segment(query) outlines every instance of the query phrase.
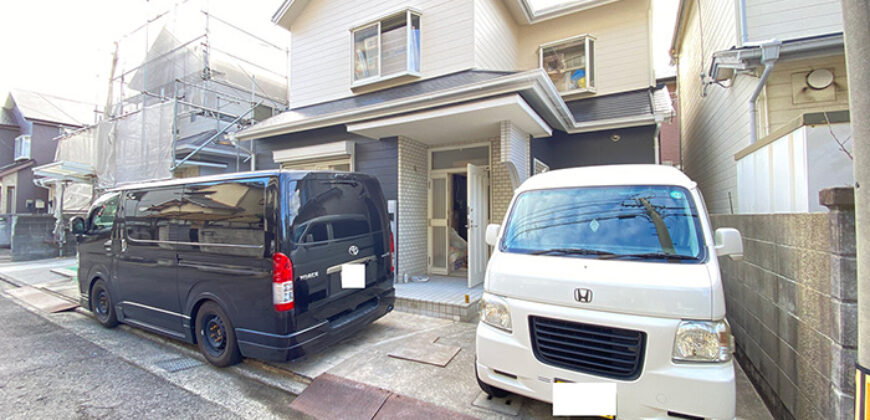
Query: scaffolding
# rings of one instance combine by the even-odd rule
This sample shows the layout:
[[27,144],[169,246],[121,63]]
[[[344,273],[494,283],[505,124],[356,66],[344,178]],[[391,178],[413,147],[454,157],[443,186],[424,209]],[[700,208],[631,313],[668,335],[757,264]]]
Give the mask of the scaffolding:
[[203,6],[206,2],[188,1],[157,15],[115,42],[106,102],[102,120],[96,124],[59,136],[55,161],[34,172],[41,178],[36,183],[51,190],[55,212],[60,223],[62,215],[84,211],[100,190],[137,182],[253,169],[255,162],[251,144],[239,144],[233,133],[287,109],[289,54],[288,50],[212,14]]
[[286,109],[287,97],[289,54],[287,50],[202,9],[199,2],[188,1],[158,15],[116,41],[104,118],[100,123],[59,137],[56,160],[89,164],[94,170],[93,183],[99,190],[134,182],[250,169],[254,166],[251,150],[234,139],[233,133]]

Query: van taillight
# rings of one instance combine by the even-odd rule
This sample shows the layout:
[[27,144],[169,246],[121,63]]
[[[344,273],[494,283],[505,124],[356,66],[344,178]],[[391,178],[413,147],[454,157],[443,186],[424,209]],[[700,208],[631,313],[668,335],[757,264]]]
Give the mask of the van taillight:
[[392,263],[394,254],[395,254],[395,246],[393,234],[391,231],[390,236],[390,272],[393,273],[395,272],[395,268]]
[[291,260],[285,255],[281,253],[275,253],[273,256],[273,270],[272,274],[273,282],[273,303],[276,311],[286,311],[294,309],[294,296],[293,273],[293,268]]

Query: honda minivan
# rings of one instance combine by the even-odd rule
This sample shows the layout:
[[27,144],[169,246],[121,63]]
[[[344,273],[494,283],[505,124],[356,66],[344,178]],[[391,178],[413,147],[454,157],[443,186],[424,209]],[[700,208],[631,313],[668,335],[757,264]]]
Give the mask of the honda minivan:
[[[509,392],[553,403],[554,414],[615,415],[619,418],[733,418],[735,414],[735,375],[732,363],[733,342],[725,315],[725,302],[717,257],[728,255],[737,260],[743,256],[740,233],[728,227],[713,232],[698,186],[677,169],[655,165],[613,165],[551,171],[528,179],[516,191],[502,226],[489,225],[485,236],[494,249],[487,268],[476,340],[476,369],[479,386],[489,395],[504,396]],[[598,407],[610,399],[609,412],[583,412],[583,406]],[[560,413],[560,406],[579,408],[580,412]],[[588,392],[577,393],[575,385],[581,383]]]
[[341,172],[315,172],[274,170],[182,179],[127,186],[108,191],[94,202],[87,217],[74,219],[71,226],[78,239],[80,302],[104,327],[113,327],[121,322],[196,344],[206,359],[217,366],[229,366],[245,357],[281,361],[297,359],[343,339],[394,309],[392,242],[385,200],[377,179],[364,174]]

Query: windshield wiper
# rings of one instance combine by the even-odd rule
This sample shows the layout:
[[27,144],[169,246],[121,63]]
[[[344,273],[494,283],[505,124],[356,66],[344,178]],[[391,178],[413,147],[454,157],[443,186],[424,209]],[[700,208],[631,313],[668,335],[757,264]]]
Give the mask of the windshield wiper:
[[611,252],[593,249],[577,248],[553,248],[551,249],[539,250],[531,252],[532,255],[554,254],[573,255],[587,255],[610,256],[615,255]]
[[601,259],[630,258],[653,259],[678,260],[697,260],[698,258],[694,256],[656,252],[650,253],[621,254],[612,254],[603,256]]

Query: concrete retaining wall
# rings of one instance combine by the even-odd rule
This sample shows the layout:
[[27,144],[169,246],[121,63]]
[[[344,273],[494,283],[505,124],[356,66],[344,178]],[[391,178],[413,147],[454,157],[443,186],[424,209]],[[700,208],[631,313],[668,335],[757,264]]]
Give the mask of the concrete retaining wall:
[[733,227],[739,229],[744,239],[744,262],[735,262],[727,258],[720,259],[729,321],[737,344],[737,357],[777,418],[816,419],[854,419],[854,366],[856,357],[857,323],[854,203],[850,189],[824,190],[822,202],[831,209],[828,213],[743,215],[717,215],[712,217],[714,227]]
[[10,243],[11,237],[11,229],[12,215],[0,215],[0,247],[8,247],[12,244]]

